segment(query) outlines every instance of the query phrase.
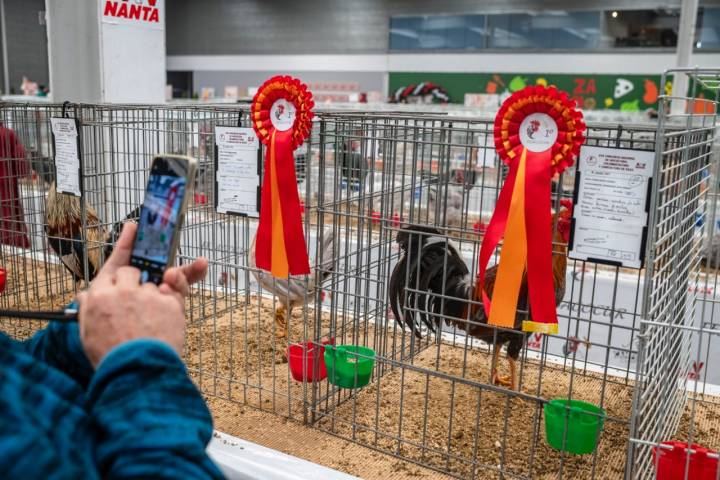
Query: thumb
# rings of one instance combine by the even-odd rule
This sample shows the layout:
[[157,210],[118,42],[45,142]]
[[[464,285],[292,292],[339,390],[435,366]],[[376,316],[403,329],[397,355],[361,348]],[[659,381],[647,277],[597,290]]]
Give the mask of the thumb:
[[77,304],[78,308],[82,305],[83,301],[87,298],[87,292],[85,291],[80,291],[76,296],[75,301]]
[[87,298],[87,291],[83,291],[78,293],[75,299],[75,303],[77,304],[77,315],[78,325],[82,334],[84,330],[84,321],[83,323],[84,314],[83,316],[84,311],[83,307]]
[[121,267],[129,264],[132,250],[137,229],[137,225],[133,223],[129,222],[124,224],[120,235],[111,255],[106,261],[102,270],[103,274],[114,274],[117,269]]

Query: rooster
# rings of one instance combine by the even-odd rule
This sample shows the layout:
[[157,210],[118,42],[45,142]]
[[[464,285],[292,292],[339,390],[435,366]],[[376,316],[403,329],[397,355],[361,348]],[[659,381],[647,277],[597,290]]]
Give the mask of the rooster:
[[[522,321],[530,317],[527,278],[525,273],[520,290],[514,326],[514,330],[497,328],[487,325],[487,315],[481,305],[480,289],[470,280],[470,272],[456,247],[436,228],[420,226],[409,226],[398,232],[396,240],[403,252],[391,275],[388,288],[390,305],[396,321],[404,328],[406,324],[416,336],[421,337],[420,322],[434,333],[442,320],[463,330],[473,337],[493,345],[493,354],[491,368],[491,380],[496,384],[518,390],[517,360],[528,335],[522,331]],[[569,237],[572,212],[572,202],[563,199],[561,209],[553,218],[553,223],[557,225],[553,235],[553,283],[555,291],[556,305],[561,302],[565,293],[566,250]],[[502,346],[506,344],[510,376],[499,376],[497,366],[499,353]],[[486,271],[484,289],[492,297],[497,271],[497,265]]]
[[[58,256],[66,268],[73,276],[76,283],[81,280],[92,281],[102,265],[103,257],[107,258],[112,252],[113,246],[119,235],[123,221],[115,223],[109,233],[107,233],[97,213],[87,202],[85,208],[86,219],[85,224],[85,241],[83,241],[82,231],[83,227],[80,199],[74,196],[57,192],[55,183],[53,181],[49,188],[46,205],[45,220],[45,229],[50,247]],[[126,216],[125,220],[134,220],[139,218],[140,206]],[[88,260],[88,278],[85,278],[84,259],[86,252]]]
[[287,319],[292,317],[292,309],[304,304],[313,297],[317,287],[327,280],[334,269],[334,260],[337,256],[337,242],[332,229],[325,230],[319,261],[319,278],[317,282],[315,272],[311,272],[307,282],[300,278],[293,278],[285,279],[275,278],[267,272],[257,269],[255,261],[255,249],[257,233],[252,241],[248,255],[248,261],[252,274],[263,289],[273,294],[280,304],[275,310],[276,338],[280,341],[285,341],[288,335],[288,324]]

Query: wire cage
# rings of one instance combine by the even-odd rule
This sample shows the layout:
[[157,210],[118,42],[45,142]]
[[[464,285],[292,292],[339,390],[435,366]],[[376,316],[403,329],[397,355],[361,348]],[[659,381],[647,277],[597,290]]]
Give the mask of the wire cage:
[[[365,390],[340,389],[329,383],[315,383],[309,402],[315,427],[460,478],[611,478],[622,475],[625,463],[642,297],[642,275],[637,271],[568,260],[564,301],[560,305],[560,335],[530,335],[519,362],[520,389],[514,391],[492,385],[490,376],[491,345],[464,334],[471,320],[433,313],[426,302],[407,302],[399,309],[401,317],[411,311],[440,323],[434,333],[423,327],[417,337],[393,318],[389,296],[390,277],[401,255],[396,238],[414,225],[432,229],[433,241],[449,245],[444,257],[436,259],[438,272],[446,272],[452,244],[474,279],[480,245],[506,172],[494,154],[492,121],[430,116],[355,114],[327,114],[320,118],[321,146],[355,142],[367,168],[353,192],[343,197],[343,179],[334,178],[335,192],[319,204],[319,225],[342,225],[349,234],[327,290],[332,294],[330,328],[320,328],[319,337],[332,337],[338,343],[373,347],[377,374]],[[579,457],[552,450],[545,442],[541,413],[547,401],[558,396],[591,402],[607,410],[605,435],[596,453]],[[586,144],[654,151],[657,136],[654,126],[591,125]],[[573,198],[574,172],[572,168],[555,183],[553,201],[557,209],[562,199]],[[424,292],[418,276],[415,284],[406,284],[406,291]],[[556,250],[556,259],[565,258],[562,248]],[[411,267],[397,273],[409,277]]]
[[[2,104],[3,135],[14,133],[25,152],[3,152],[5,190],[13,193],[14,217],[0,223],[0,268],[7,270],[7,287],[0,297],[0,309],[52,309],[69,302],[87,282],[74,280],[53,250],[48,214],[54,171],[49,117],[66,115],[79,120],[82,149],[82,201],[78,201],[83,279],[91,272],[93,250],[105,256],[116,222],[125,221],[140,204],[152,156],[160,152],[186,154],[198,158],[199,168],[180,242],[179,263],[205,255],[211,264],[209,274],[187,300],[188,324],[184,357],[194,381],[208,397],[226,400],[222,408],[212,405],[216,417],[246,405],[298,421],[331,434],[462,479],[509,478],[648,478],[654,470],[652,448],[680,431],[717,448],[717,440],[690,428],[698,417],[718,414],[711,377],[686,377],[694,362],[711,362],[716,271],[700,265],[700,241],[714,223],[717,185],[707,187],[717,172],[718,156],[711,156],[716,112],[670,115],[662,98],[659,125],[590,124],[586,144],[657,152],[652,223],[645,271],[566,259],[564,244],[554,245],[554,261],[563,272],[564,294],[558,307],[560,334],[527,336],[520,344],[517,390],[493,384],[490,368],[494,347],[506,333],[500,329],[484,341],[465,333],[473,324],[471,317],[445,312],[443,305],[459,299],[437,294],[436,303],[428,302],[427,285],[406,281],[403,293],[409,299],[393,314],[392,272],[409,280],[412,270],[396,268],[403,255],[396,239],[420,228],[446,251],[433,265],[438,276],[452,278],[448,265],[453,250],[471,279],[476,277],[480,244],[507,172],[495,155],[492,120],[419,112],[317,111],[310,139],[294,153],[312,274],[284,281],[275,280],[254,267],[252,251],[257,219],[215,212],[215,126],[250,126],[247,105],[66,105]],[[583,456],[552,449],[546,442],[544,407],[555,397],[584,401],[604,409],[604,427],[597,450]],[[554,182],[552,203],[556,211],[574,194],[575,172],[572,167]],[[21,339],[43,325],[0,318],[0,328]],[[409,313],[429,319],[430,325],[411,330],[400,321]],[[27,159],[26,168],[7,167],[17,156]],[[503,352],[499,367],[507,371]]]
[[[61,107],[56,105],[3,105],[2,110],[0,176],[3,193],[0,199],[2,218],[0,225],[0,267],[6,272],[4,290],[0,298],[1,307],[24,310],[43,310],[53,305],[71,302],[74,295],[74,285],[53,254],[49,252],[45,229],[45,183],[51,181],[54,174],[51,140],[49,135],[48,118],[62,115]],[[33,332],[37,325],[15,320],[3,319],[2,324],[4,330],[17,338],[24,338]]]
[[715,294],[718,277],[717,247],[718,153],[716,136],[720,85],[720,70],[687,69],[665,72],[661,84],[681,76],[687,78],[689,87],[687,95],[665,95],[660,98],[658,135],[663,141],[656,144],[655,176],[658,185],[653,194],[646,276],[650,280],[644,284],[644,304],[638,339],[637,384],[634,397],[626,478],[690,478],[717,479],[719,474],[717,450],[720,446],[717,424],[720,413],[719,380],[715,366],[720,345]]

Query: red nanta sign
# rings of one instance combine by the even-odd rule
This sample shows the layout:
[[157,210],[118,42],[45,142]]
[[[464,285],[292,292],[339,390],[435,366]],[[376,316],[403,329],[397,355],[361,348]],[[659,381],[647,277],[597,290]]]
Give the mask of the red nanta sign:
[[132,2],[129,0],[119,0],[121,1],[106,0],[104,8],[104,16],[108,17],[121,18],[144,22],[159,23],[159,10],[156,6],[158,0],[136,0]]

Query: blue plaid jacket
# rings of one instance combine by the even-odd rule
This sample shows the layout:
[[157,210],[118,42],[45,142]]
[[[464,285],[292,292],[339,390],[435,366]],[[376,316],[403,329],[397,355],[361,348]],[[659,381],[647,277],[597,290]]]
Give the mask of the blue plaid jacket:
[[205,448],[212,435],[212,420],[204,401],[188,377],[180,359],[169,346],[154,340],[136,340],[120,346],[108,354],[94,372],[83,352],[76,324],[53,323],[25,342],[15,341],[0,333],[0,470],[2,478],[42,479],[93,479],[97,478],[190,479],[223,478],[206,454]]

